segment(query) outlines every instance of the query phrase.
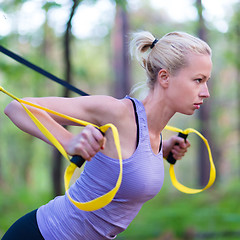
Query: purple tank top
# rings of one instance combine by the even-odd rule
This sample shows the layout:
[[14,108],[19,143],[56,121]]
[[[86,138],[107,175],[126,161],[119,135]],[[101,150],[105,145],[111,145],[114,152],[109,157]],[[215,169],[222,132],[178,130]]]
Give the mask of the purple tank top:
[[[139,127],[139,140],[137,148],[131,157],[123,160],[123,179],[119,190],[111,203],[101,209],[90,212],[81,211],[70,202],[66,195],[57,197],[45,205],[39,208],[37,212],[37,220],[39,228],[45,240],[93,240],[114,239],[120,233],[125,230],[140,210],[144,202],[153,198],[160,190],[162,186],[164,178],[164,170],[162,154],[162,148],[158,154],[154,154],[151,147],[145,110],[143,104],[135,98],[125,97],[135,102],[136,110],[136,114]],[[71,187],[69,191],[72,198],[78,201],[83,202],[89,201],[102,195],[109,191],[115,186],[119,172],[119,160],[110,158],[100,152],[95,155],[92,161],[86,163],[83,171],[79,178]]]

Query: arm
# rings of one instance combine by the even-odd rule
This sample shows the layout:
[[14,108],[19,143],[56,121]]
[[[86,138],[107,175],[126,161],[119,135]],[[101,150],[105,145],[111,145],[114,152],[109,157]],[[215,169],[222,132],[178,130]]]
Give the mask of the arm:
[[[8,104],[4,111],[5,113],[16,126],[23,131],[44,141],[49,144],[51,144],[48,140],[41,132],[34,123],[25,111],[19,102],[15,101],[13,101],[9,104]],[[32,107],[26,106],[40,121],[59,141],[63,145],[64,138],[67,142],[71,137],[71,134],[59,124],[56,122],[54,120],[47,112]],[[58,138],[58,134],[63,136],[62,137],[62,141]],[[36,102],[32,101],[30,102],[32,102],[36,104]],[[25,100],[29,101],[29,98]]]
[[[163,142],[163,157],[166,159],[171,151],[173,153],[173,157],[177,160],[179,160],[184,156],[187,151],[188,147],[190,147],[190,144],[188,140],[185,141],[184,139],[177,136],[174,136],[169,139],[164,141]],[[180,145],[176,145],[177,142]]]
[[[48,108],[76,118],[91,122],[97,125],[101,125],[105,124],[106,120],[113,118],[113,114],[109,115],[110,110],[113,104],[116,105],[114,109],[117,107],[116,102],[117,100],[110,97],[102,96],[94,96],[92,97],[64,98],[49,97],[47,98],[27,98],[25,100]],[[88,127],[81,133],[75,136],[74,136],[61,125],[71,125],[76,124],[69,121],[35,108],[27,106],[33,113],[50,131],[58,140],[70,155],[81,155],[88,160],[103,145],[104,140],[100,132],[94,128]],[[14,101],[8,105],[5,110],[6,115],[10,118],[15,125],[22,130],[50,144],[48,140],[45,137],[38,129],[26,113],[22,107],[17,101]],[[87,144],[88,141],[94,144]],[[83,151],[83,149],[88,149],[87,151]],[[89,145],[93,145],[91,149]]]

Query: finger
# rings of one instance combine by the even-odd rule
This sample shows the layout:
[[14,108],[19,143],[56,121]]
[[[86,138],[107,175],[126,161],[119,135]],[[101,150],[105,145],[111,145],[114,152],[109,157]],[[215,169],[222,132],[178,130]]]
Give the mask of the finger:
[[179,154],[183,153],[187,152],[187,148],[183,148],[179,145],[176,145],[171,149],[174,150],[179,153],[181,153]]
[[99,151],[99,150],[101,146],[100,142],[103,137],[101,133],[97,129],[92,126],[88,126],[81,132],[80,136],[81,134],[82,143],[86,144],[85,147],[89,147],[95,150],[95,151]]
[[85,159],[89,158],[89,153],[87,152],[90,152],[89,149],[88,139],[87,141],[85,138],[81,137],[82,138],[77,138],[72,145],[72,149],[70,150],[72,150],[71,155],[79,155],[83,157]]
[[178,160],[182,159],[182,157],[186,154],[184,153],[180,153],[178,152],[173,150],[172,152],[173,156],[176,160]]
[[90,136],[92,135],[87,132],[89,131],[84,131],[84,132],[78,135],[74,140],[71,145],[71,147],[69,150],[70,155],[79,155],[86,159],[86,160],[90,158],[95,155],[100,148],[99,144],[96,141],[93,137]]
[[99,143],[95,138],[94,136],[90,134],[91,135],[87,135],[85,139],[83,138],[80,142],[82,150],[83,149],[88,152],[89,156],[93,157],[100,149],[101,145]]
[[104,150],[105,148],[106,142],[106,138],[104,136],[103,139],[101,143],[101,149]]
[[105,147],[106,139],[103,134],[102,132],[97,129],[95,130],[97,130],[96,135],[95,137],[97,142],[98,142],[101,149],[104,149]]
[[91,161],[91,157],[88,152],[88,150],[87,152],[84,148],[82,151],[81,149],[81,153],[79,155],[87,161]]
[[190,144],[188,140],[184,141],[183,141],[178,145],[182,148],[186,149],[191,146],[190,145]]
[[186,148],[182,148],[181,146],[177,145],[175,145],[172,149],[172,153],[182,156],[189,150]]
[[92,135],[94,138],[97,143],[98,141],[98,143],[101,148],[104,144],[106,140],[104,137],[104,133],[103,133],[98,129],[92,126],[89,126],[89,130],[91,131]]
[[71,155],[78,155],[82,156],[86,160],[90,161],[93,156],[99,151],[102,146],[104,146],[105,141],[103,136],[99,130],[94,127],[90,125],[88,125],[82,130],[83,131],[76,136],[75,136],[71,142],[70,146],[68,149],[68,153]]

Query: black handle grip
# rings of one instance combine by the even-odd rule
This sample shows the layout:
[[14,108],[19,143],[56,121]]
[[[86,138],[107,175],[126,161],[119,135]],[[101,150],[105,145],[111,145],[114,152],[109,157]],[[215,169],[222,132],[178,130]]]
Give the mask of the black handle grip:
[[[172,152],[170,152],[167,158],[167,161],[171,164],[175,164],[176,162],[176,160],[173,156]],[[186,140],[188,136],[188,134],[184,134],[180,132],[178,133],[178,137],[180,137]],[[178,145],[178,143],[174,144],[177,145]]]
[[[81,167],[85,162],[86,161],[82,156],[78,155],[74,155],[71,159],[70,161],[76,165],[77,165],[78,168],[82,168]],[[104,137],[105,135],[105,133],[101,131],[101,130],[97,128],[102,134]]]
[[83,157],[78,155],[74,155],[71,159],[70,161],[75,164],[76,164],[78,168],[82,168],[81,167],[85,162],[86,161]]

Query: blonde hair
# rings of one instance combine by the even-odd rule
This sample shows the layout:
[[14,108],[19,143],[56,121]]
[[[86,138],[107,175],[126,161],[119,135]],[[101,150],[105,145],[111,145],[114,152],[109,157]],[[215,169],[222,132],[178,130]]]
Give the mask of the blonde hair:
[[[133,38],[130,44],[130,52],[132,56],[135,56],[145,70],[147,75],[148,83],[149,88],[153,88],[159,71],[162,69],[168,70],[170,74],[174,75],[179,70],[184,67],[188,65],[187,56],[190,53],[194,53],[207,55],[211,55],[211,49],[207,43],[200,39],[184,32],[172,32],[167,34],[160,39],[156,42],[154,37],[151,33],[146,31],[142,31],[133,34]],[[154,45],[151,44],[155,41]]]

